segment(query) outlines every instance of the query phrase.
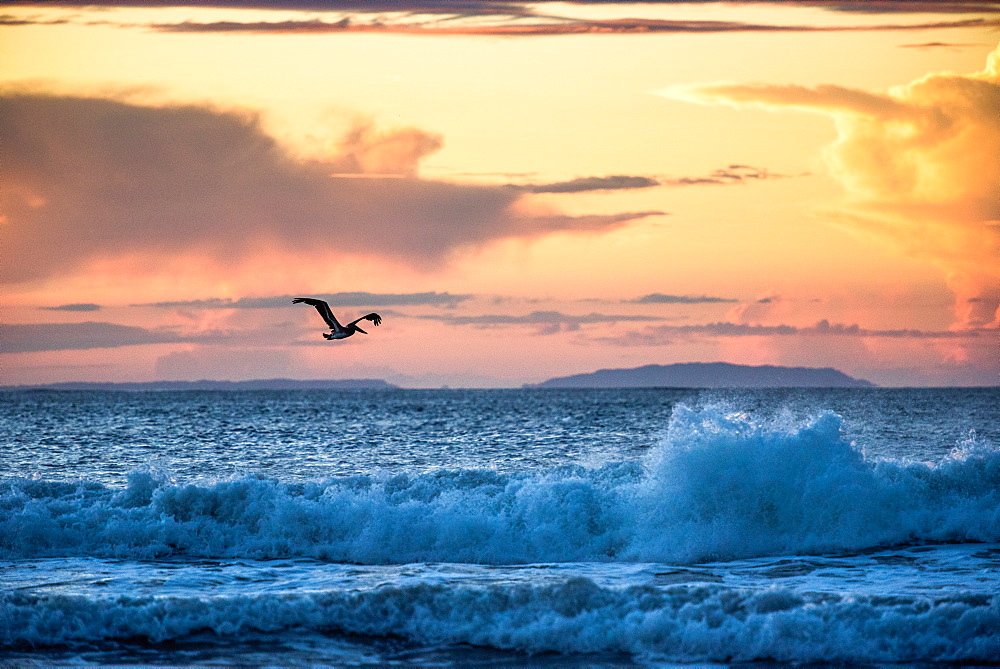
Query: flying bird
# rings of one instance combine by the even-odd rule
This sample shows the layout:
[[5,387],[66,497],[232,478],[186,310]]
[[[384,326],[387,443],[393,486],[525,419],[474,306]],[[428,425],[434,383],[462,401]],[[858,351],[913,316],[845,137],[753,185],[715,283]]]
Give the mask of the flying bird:
[[367,320],[372,322],[374,326],[378,326],[383,319],[376,313],[370,313],[345,325],[341,325],[333,314],[327,302],[316,298],[299,297],[293,299],[293,304],[304,303],[315,307],[331,330],[329,334],[323,332],[323,337],[329,340],[337,340],[347,338],[358,332],[369,334],[356,324],[360,321]]

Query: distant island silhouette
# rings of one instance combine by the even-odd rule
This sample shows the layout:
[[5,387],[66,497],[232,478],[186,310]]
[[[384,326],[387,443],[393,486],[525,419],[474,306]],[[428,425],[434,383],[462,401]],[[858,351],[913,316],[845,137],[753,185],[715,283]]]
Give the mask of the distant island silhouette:
[[209,390],[382,390],[395,389],[399,387],[382,380],[370,379],[325,380],[267,379],[265,380],[231,381],[201,380],[195,381],[111,382],[67,382],[0,387],[5,390],[42,389],[63,390],[99,390],[144,391]]
[[533,388],[638,388],[662,387],[685,388],[871,388],[877,387],[869,381],[853,378],[833,368],[816,368],[769,366],[750,366],[718,362],[714,363],[683,363],[667,365],[649,365],[628,369],[603,369],[589,373],[553,378],[538,384],[526,386]]
[[[553,378],[537,384],[524,384],[524,388],[767,388],[873,388],[878,386],[868,381],[854,378],[832,368],[817,368],[770,366],[749,366],[718,362],[714,363],[685,363],[666,365],[649,365],[628,369],[603,369],[593,372]],[[59,390],[177,391],[218,390],[392,390],[400,387],[380,379],[304,380],[280,378],[240,381],[200,380],[196,381],[106,382],[65,382],[0,386],[5,391],[42,389]]]

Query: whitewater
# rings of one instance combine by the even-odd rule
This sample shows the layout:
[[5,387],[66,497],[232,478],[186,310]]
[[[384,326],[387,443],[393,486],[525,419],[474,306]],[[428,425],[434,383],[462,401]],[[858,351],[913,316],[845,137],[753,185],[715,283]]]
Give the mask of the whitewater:
[[302,391],[123,393],[105,391],[1,392],[3,452],[0,462],[0,661],[13,664],[114,664],[375,665],[379,664],[598,665],[776,662],[927,663],[1000,663],[1000,393],[997,389],[907,390],[861,389],[781,391],[606,390],[602,391]]

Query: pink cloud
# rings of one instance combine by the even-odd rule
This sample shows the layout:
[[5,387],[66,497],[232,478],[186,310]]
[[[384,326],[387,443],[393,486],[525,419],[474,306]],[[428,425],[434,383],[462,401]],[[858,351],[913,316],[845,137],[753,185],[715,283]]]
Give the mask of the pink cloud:
[[957,327],[1000,327],[1000,159],[1000,46],[989,55],[985,70],[967,75],[935,73],[882,94],[836,86],[810,87],[762,84],[714,84],[671,89],[666,94],[698,102],[800,109],[828,114],[835,119],[840,137],[824,152],[830,171],[845,188],[846,200],[833,214],[839,221],[940,267],[956,297]]

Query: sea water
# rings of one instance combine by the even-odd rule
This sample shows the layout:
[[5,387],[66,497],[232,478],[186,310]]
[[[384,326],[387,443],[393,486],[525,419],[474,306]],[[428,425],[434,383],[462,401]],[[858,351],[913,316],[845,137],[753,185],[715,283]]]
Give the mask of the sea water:
[[7,664],[129,664],[578,666],[716,663],[1000,663],[1000,389],[703,391],[623,390],[120,392],[24,391],[0,392],[0,660]]

